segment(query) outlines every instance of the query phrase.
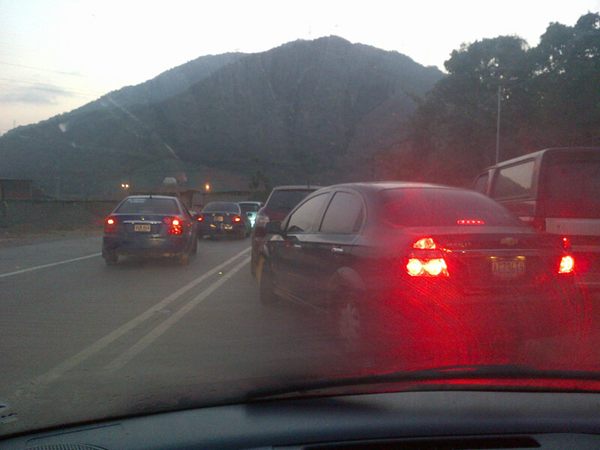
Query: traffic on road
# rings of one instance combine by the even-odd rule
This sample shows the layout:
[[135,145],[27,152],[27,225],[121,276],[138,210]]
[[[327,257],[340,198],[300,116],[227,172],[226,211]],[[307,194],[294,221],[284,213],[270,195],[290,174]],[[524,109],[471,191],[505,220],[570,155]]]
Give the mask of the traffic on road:
[[304,1],[151,2],[54,0],[2,2],[0,56],[0,450],[118,449],[135,450],[239,449],[372,450],[379,449],[600,448],[600,3],[596,0],[503,2],[494,6],[466,0],[418,2]]

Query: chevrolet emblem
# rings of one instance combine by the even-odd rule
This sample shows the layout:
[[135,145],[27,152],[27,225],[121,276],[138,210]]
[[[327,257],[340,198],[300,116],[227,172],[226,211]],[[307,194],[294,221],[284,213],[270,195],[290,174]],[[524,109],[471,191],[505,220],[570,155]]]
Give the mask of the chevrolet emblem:
[[513,246],[517,245],[518,241],[518,239],[511,237],[505,237],[500,240],[500,244],[502,245],[509,246]]

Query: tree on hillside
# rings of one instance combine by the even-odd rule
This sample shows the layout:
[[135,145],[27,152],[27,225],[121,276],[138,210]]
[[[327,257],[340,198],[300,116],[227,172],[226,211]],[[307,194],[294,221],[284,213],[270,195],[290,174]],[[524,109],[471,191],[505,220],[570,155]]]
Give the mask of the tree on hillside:
[[538,133],[536,140],[539,146],[560,145],[600,145],[600,14],[588,13],[580,18],[573,28],[555,22],[551,24],[541,38],[540,43],[530,54],[534,68],[534,86],[538,105],[536,117]]
[[420,106],[412,121],[412,133],[408,143],[393,156],[394,164],[399,168],[394,177],[417,179],[466,185],[483,167],[494,163],[497,131],[498,96],[501,104],[500,159],[503,160],[550,146],[600,145],[600,16],[593,12],[581,17],[573,28],[553,22],[547,29],[537,47],[530,49],[524,40],[515,36],[504,36],[478,41],[454,51],[445,65],[449,75],[437,83]]
[[[499,86],[507,111],[505,116],[513,119],[504,121],[505,134],[513,130],[517,112],[528,110],[529,98],[524,82],[529,78],[530,67],[527,60],[527,44],[520,37],[504,36],[480,41],[454,51],[445,65],[449,75],[435,86],[417,111],[413,121],[411,157],[427,164],[420,164],[420,170],[425,170],[428,177],[444,182],[456,182],[457,175],[469,177],[481,167],[492,163],[494,155],[497,107],[497,93]],[[511,106],[519,98],[519,108]]]

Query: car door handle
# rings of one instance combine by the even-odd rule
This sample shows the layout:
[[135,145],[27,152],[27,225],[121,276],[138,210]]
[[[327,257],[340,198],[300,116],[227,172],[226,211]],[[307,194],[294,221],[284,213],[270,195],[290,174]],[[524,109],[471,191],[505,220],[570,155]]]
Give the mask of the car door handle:
[[344,253],[344,249],[340,247],[332,247],[331,250],[332,253],[337,254],[342,254]]

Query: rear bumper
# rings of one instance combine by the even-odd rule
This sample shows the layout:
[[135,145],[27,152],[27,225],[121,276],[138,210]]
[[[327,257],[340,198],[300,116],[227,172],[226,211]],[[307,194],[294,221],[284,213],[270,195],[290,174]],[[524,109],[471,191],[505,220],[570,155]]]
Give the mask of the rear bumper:
[[103,241],[102,254],[115,253],[119,255],[140,256],[175,256],[184,253],[189,248],[189,237],[185,236],[154,237],[134,238],[119,236],[104,236]]
[[238,234],[243,231],[244,233],[246,230],[245,225],[238,225],[218,224],[220,225],[212,224],[207,225],[203,225],[199,231],[199,235],[204,236],[230,235],[234,234]]

